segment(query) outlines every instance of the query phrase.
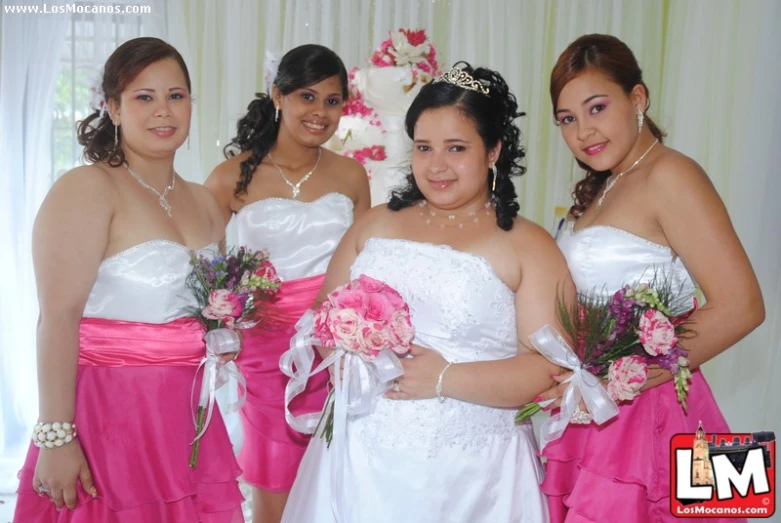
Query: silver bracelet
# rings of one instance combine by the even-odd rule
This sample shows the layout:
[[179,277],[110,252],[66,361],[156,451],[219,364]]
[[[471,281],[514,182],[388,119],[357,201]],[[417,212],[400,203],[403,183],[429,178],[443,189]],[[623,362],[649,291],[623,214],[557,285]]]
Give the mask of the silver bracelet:
[[436,395],[440,403],[444,403],[447,398],[442,396],[443,380],[444,376],[446,372],[453,363],[454,362],[448,362],[439,375],[437,383],[435,389]]

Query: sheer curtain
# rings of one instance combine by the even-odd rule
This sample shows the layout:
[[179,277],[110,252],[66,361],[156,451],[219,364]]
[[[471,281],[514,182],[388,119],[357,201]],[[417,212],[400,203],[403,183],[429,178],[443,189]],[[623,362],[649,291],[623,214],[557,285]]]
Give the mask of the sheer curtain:
[[27,448],[30,429],[36,420],[38,408],[36,368],[35,333],[38,309],[31,255],[32,224],[40,203],[54,180],[65,171],[81,163],[81,149],[76,142],[75,123],[89,112],[89,85],[95,78],[109,54],[124,41],[135,36],[148,35],[164,36],[164,4],[150,1],[154,12],[144,15],[63,14],[29,15],[3,13],[0,70],[0,219],[0,273],[4,274],[0,291],[0,459],[0,493],[14,491],[17,485],[16,474]]
[[51,120],[54,91],[61,47],[67,30],[68,20],[66,16],[51,15],[47,16],[4,14],[2,21],[2,59],[0,63],[0,214],[0,241],[0,272],[4,275],[0,292],[0,348],[0,430],[0,491],[10,491],[16,488],[16,471],[20,465],[19,457],[29,442],[28,433],[37,416],[37,396],[35,392],[35,328],[37,316],[37,305],[30,253],[30,232],[35,213],[52,180],[51,163]]

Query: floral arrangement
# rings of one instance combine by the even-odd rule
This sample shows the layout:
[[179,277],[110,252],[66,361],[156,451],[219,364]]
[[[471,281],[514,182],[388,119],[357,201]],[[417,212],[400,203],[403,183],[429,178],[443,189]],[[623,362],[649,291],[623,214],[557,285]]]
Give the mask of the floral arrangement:
[[[390,32],[389,38],[382,42],[379,48],[374,52],[369,61],[375,67],[403,66],[408,65],[412,67],[413,82],[429,83],[439,74],[436,50],[429,40],[425,30],[398,29],[400,30]],[[407,90],[411,89],[411,84]]]
[[[694,296],[680,296],[673,287],[671,279],[656,275],[650,284],[623,287],[606,300],[596,293],[580,294],[572,309],[565,305],[562,299],[558,299],[558,318],[565,331],[576,344],[574,352],[578,360],[576,372],[585,372],[601,380],[607,380],[607,393],[614,402],[630,401],[639,394],[647,379],[649,364],[671,371],[674,376],[674,384],[678,399],[685,412],[687,408],[686,401],[691,375],[687,353],[680,343],[682,339],[695,333],[689,328],[689,317],[698,307]],[[521,423],[544,407],[536,401],[527,405],[519,411],[516,420]],[[673,311],[687,309],[686,313],[675,315]]]
[[[398,292],[383,282],[362,275],[357,279],[332,291],[314,314],[313,323],[313,334],[322,346],[347,354],[358,356],[363,363],[372,364],[383,351],[390,351],[397,356],[405,355],[409,350],[415,332],[411,322],[409,308]],[[329,446],[333,438],[334,416],[334,390],[328,396],[321,420],[325,419],[324,429],[321,435]],[[383,379],[386,391],[391,381]],[[349,382],[350,377],[347,373],[344,378],[345,383]],[[340,381],[337,377],[337,389]]]
[[190,459],[190,467],[196,468],[200,439],[208,426],[213,408],[215,390],[231,376],[243,384],[243,379],[232,361],[223,365],[219,355],[239,351],[241,343],[236,330],[257,326],[263,318],[261,304],[275,295],[281,284],[275,268],[265,252],[252,251],[242,247],[223,256],[211,257],[193,254],[191,261],[193,268],[188,277],[188,286],[195,295],[198,305],[192,312],[193,316],[202,323],[206,330],[207,353],[201,365],[204,372],[195,420],[196,435]]

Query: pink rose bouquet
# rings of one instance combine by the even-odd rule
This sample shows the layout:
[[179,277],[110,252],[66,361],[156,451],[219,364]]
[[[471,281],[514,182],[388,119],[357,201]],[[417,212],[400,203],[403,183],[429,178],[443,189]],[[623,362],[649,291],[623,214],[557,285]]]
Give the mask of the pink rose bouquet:
[[[398,292],[383,282],[363,275],[343,286],[332,291],[314,314],[313,321],[314,337],[320,345],[358,357],[364,364],[372,364],[386,350],[398,356],[404,355],[408,352],[415,333],[411,320],[408,306]],[[334,409],[334,392],[331,390],[320,420],[326,419],[322,435],[330,445],[333,435]],[[390,380],[380,379],[386,390],[390,384]],[[346,374],[345,381],[350,378]],[[398,377],[398,373],[391,378]]]

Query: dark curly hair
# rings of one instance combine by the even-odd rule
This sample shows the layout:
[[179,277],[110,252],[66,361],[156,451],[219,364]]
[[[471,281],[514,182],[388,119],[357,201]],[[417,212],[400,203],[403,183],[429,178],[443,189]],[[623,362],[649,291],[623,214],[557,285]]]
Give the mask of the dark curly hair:
[[[642,72],[637,61],[630,48],[615,36],[599,34],[591,34],[582,36],[570,44],[560,56],[551,73],[550,88],[554,117],[558,108],[558,98],[565,85],[588,70],[599,72],[620,86],[628,95],[636,85],[641,85],[649,97],[648,89],[642,78]],[[569,212],[572,217],[576,219],[580,217],[594,200],[607,179],[611,175],[611,171],[595,171],[578,159],[579,166],[586,171],[586,177],[577,183],[572,194],[574,202]],[[649,116],[645,115],[645,121],[653,135],[662,143],[665,134]]]
[[[493,195],[499,228],[510,230],[520,208],[511,177],[523,175],[527,169],[521,164],[526,153],[520,144],[521,134],[513,120],[526,114],[519,111],[517,101],[499,72],[480,67],[473,69],[467,62],[459,62],[454,64],[490,90],[488,95],[445,82],[430,83],[422,88],[407,111],[405,125],[408,136],[413,140],[415,126],[422,112],[443,107],[455,107],[474,122],[486,149],[491,149],[501,142],[501,151],[496,163],[497,175],[495,191]],[[392,210],[399,210],[410,206],[424,198],[411,172],[407,176],[407,185],[393,191],[388,206]],[[493,183],[493,175],[490,169],[486,173],[487,187]]]
[[[248,105],[247,114],[237,122],[237,134],[224,149],[225,158],[230,158],[245,151],[251,151],[250,156],[240,164],[240,178],[234,190],[234,195],[238,197],[246,193],[255,171],[276,141],[280,123],[275,121],[275,107],[272,99],[267,93],[256,93],[256,98]],[[278,71],[273,83],[282,95],[288,95],[296,90],[316,84],[333,76],[339,76],[342,89],[342,96],[346,100],[348,96],[348,78],[346,69],[340,57],[332,50],[320,45],[306,44],[295,48],[286,53],[280,61]]]
[[[191,92],[191,81],[187,67],[181,55],[174,47],[162,40],[150,37],[142,37],[129,40],[117,48],[106,61],[101,84],[106,104],[110,99],[119,104],[121,93],[146,67],[161,60],[172,59],[178,63],[185,77],[188,91]],[[83,157],[86,161],[93,163],[105,161],[114,168],[124,164],[125,156],[122,147],[122,133],[119,129],[117,145],[114,144],[115,129],[107,110],[102,112],[99,108],[78,123],[77,133],[78,143],[84,147]]]

